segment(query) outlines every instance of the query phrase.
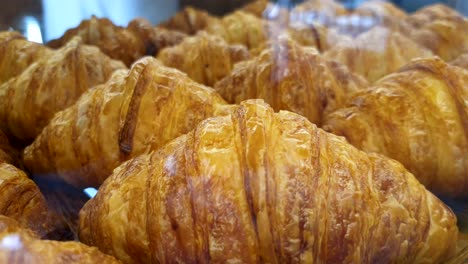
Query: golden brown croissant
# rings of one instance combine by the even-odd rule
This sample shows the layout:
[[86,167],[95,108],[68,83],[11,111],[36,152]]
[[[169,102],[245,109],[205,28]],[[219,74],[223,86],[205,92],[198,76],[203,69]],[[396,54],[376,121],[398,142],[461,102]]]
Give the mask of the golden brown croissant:
[[437,19],[427,23],[420,27],[411,34],[409,36],[421,45],[425,46],[438,56],[447,61],[455,59],[460,55],[464,53],[468,53],[468,20],[460,16],[453,16],[453,17]]
[[34,62],[42,58],[50,56],[53,52],[48,48],[40,44],[28,41],[18,32],[9,31],[0,32],[0,84],[15,76],[19,75],[22,72]]
[[168,20],[160,24],[159,26],[170,30],[175,30],[186,34],[193,35],[197,33],[198,31],[203,30],[211,23],[219,19],[202,10],[189,6],[184,8],[173,16]]
[[240,61],[248,59],[250,55],[247,49],[241,45],[229,45],[220,37],[208,34],[202,31],[195,36],[187,38],[180,44],[172,47],[165,48],[158,54],[157,58],[167,66],[175,68],[184,72],[192,79],[198,82],[209,86],[213,86],[217,82],[230,73],[234,64]]
[[432,56],[432,52],[396,31],[391,30],[383,27],[378,26],[360,35],[351,42],[341,42],[337,45],[324,53],[327,58],[341,62],[348,66],[350,70],[365,77],[371,82],[376,81],[382,77],[397,70],[414,58],[423,57],[428,57]]
[[0,215],[4,215],[16,219],[20,224],[33,230],[42,237],[51,231],[52,227],[48,220],[49,215],[47,209],[47,204],[45,199],[38,188],[33,181],[29,179],[25,173],[15,167],[4,162],[0,162]]
[[262,52],[259,56],[247,61],[236,64],[232,73],[215,85],[215,90],[219,92],[224,99],[231,103],[239,103],[247,99],[263,99],[276,110],[289,110],[305,116],[312,122],[320,125],[323,113],[331,111],[343,104],[347,94],[367,86],[367,82],[361,77],[352,74],[341,64],[325,60],[314,48],[302,47],[288,39],[282,39],[277,42],[273,42],[272,46]]
[[100,52],[97,48],[81,44],[79,37],[73,39],[64,47],[58,50],[51,55],[40,60],[30,66],[19,75],[2,84],[0,88],[0,127],[5,133],[13,136],[23,141],[28,141],[34,139],[53,116],[57,112],[74,103],[83,92],[95,85],[105,82],[115,70],[125,68],[121,62],[112,60]]
[[416,28],[422,27],[427,24],[439,19],[445,19],[455,17],[462,17],[462,15],[455,10],[444,4],[432,4],[418,10],[406,18],[406,21]]
[[373,88],[364,91],[360,91],[351,97],[347,106],[331,114],[326,118],[324,128],[332,133],[345,136],[351,144],[365,151],[382,153],[401,162],[428,188],[436,193],[451,197],[464,196],[468,193],[468,72],[460,68],[447,65],[438,58],[417,60],[405,66],[397,72],[378,81]]
[[320,130],[305,118],[291,112],[283,111],[275,114],[272,108],[261,102],[253,100],[244,102],[229,116],[217,117],[205,120],[192,132],[173,141],[160,150],[136,158],[117,168],[112,175],[101,187],[96,197],[87,203],[80,213],[80,238],[84,243],[95,246],[127,263],[439,263],[448,257],[455,249],[457,237],[456,219],[451,210],[423,187],[401,164],[378,154],[366,154],[349,145],[345,140]]
[[460,55],[458,58],[457,58],[451,62],[451,66],[452,65],[464,68],[464,69],[468,70],[468,53]]
[[30,230],[23,228],[19,223],[12,219],[5,216],[0,215],[0,263],[19,264],[38,264],[42,263],[53,264],[67,264],[72,263],[89,264],[100,263],[104,264],[119,263],[115,258],[105,255],[95,248],[89,247],[78,242],[63,242],[44,240],[40,240],[35,233]]
[[105,18],[98,18],[93,16],[90,20],[85,20],[77,27],[69,30],[60,38],[52,41],[47,44],[51,47],[56,48],[63,46],[74,37],[78,35],[82,38],[85,44],[93,45],[99,47],[103,53],[114,59],[121,60],[128,66],[138,59],[146,55],[154,55],[162,48],[179,43],[186,35],[179,32],[169,31],[162,28],[155,28],[147,21],[141,18],[132,20],[126,28],[120,27],[115,25],[109,20]]
[[226,104],[222,98],[213,90],[195,82],[179,71],[164,66],[154,58],[148,57],[136,62],[130,71],[117,71],[107,83],[96,87],[85,94],[71,107],[57,114],[54,118],[30,146],[24,151],[24,161],[27,168],[39,177],[59,177],[71,184],[78,187],[99,186],[119,164],[128,159],[161,146],[170,140],[189,131],[202,120],[215,114],[220,105]]

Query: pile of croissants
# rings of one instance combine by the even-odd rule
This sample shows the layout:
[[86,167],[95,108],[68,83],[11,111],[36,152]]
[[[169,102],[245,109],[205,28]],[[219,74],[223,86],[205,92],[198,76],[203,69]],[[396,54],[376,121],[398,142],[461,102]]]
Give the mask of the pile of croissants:
[[[189,6],[156,27],[143,19],[135,19],[125,27],[117,26],[107,19],[92,17],[46,45],[30,42],[17,32],[0,32],[0,263],[442,263],[467,260],[457,258],[459,231],[456,214],[438,198],[463,199],[468,198],[468,20],[456,11],[441,4],[428,6],[410,14],[385,1],[368,1],[352,11],[332,0],[308,0],[289,9],[262,0],[258,0],[221,18]],[[98,189],[97,195],[79,206],[69,224],[49,198],[54,192],[63,194],[57,204],[75,200],[64,188],[81,191],[89,186]],[[75,231],[71,238],[63,239],[64,230]]]

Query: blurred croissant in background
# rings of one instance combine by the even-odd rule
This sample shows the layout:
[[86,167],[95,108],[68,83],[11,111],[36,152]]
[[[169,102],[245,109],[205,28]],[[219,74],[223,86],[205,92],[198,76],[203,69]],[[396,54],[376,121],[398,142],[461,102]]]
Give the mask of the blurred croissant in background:
[[2,31],[0,34],[0,84],[6,82],[7,80],[20,74],[33,63],[39,60],[50,56],[53,54],[52,50],[38,43],[27,41],[20,33],[12,31]]
[[345,136],[350,143],[363,150],[370,152],[378,152],[401,162],[429,189],[438,194],[451,197],[466,197],[468,192],[468,71],[461,68],[448,65],[438,58],[416,60],[403,67],[399,71],[384,78],[375,83],[373,87],[356,93],[350,97],[346,106],[332,113],[325,118],[324,125],[325,129],[337,135]]
[[0,215],[0,263],[17,264],[42,263],[55,264],[67,264],[71,263],[90,264],[98,263],[105,264],[114,264],[121,263],[114,258],[101,253],[98,249],[90,247],[78,242],[62,242],[47,240],[40,240],[37,234],[21,225],[13,219]]
[[433,56],[432,52],[400,33],[384,27],[374,27],[374,28],[358,36],[350,42],[342,42],[338,44],[324,53],[326,58],[340,62],[348,66],[350,70],[365,77],[372,83],[384,76],[397,70],[404,65],[409,62],[414,58],[425,57],[429,57]]
[[93,16],[88,20],[84,20],[78,27],[68,30],[61,38],[48,42],[49,47],[58,48],[63,46],[75,36],[80,36],[85,44],[94,45],[100,48],[102,52],[114,59],[124,62],[127,66],[131,66],[132,63],[146,55],[154,55],[161,49],[167,46],[175,45],[183,40],[185,34],[160,28],[153,27],[148,21],[140,18],[131,21],[127,27],[125,28],[114,25],[111,21],[105,18],[98,18]]
[[[125,68],[121,62],[112,60],[99,51],[96,47],[83,45],[79,37],[71,40],[66,46],[35,62],[17,76],[0,85],[0,129],[8,135],[25,142],[32,140],[41,132],[42,128],[46,125],[56,112],[62,110],[75,102],[82,93],[95,85],[105,82],[115,70]],[[15,60],[8,63],[15,64]]]
[[366,87],[367,83],[364,78],[353,74],[343,65],[325,59],[313,48],[303,47],[288,38],[283,38],[272,42],[271,46],[261,52],[260,55],[250,60],[238,63],[227,77],[216,84],[215,89],[228,103],[239,103],[247,99],[263,99],[276,110],[287,110],[295,112],[304,116],[317,125],[321,124],[323,114],[335,109],[343,104],[345,99],[350,93]]
[[99,186],[110,174],[112,170],[124,161],[162,146],[167,142],[193,129],[200,121],[217,114],[224,109],[225,102],[215,91],[193,81],[181,72],[164,66],[155,58],[147,57],[136,62],[129,71],[125,70],[116,71],[108,82],[88,91],[72,106],[56,115],[31,145],[24,150],[24,165],[36,176],[41,178],[61,179],[77,187]]
[[354,148],[343,139],[324,132],[303,117],[287,111],[275,113],[272,108],[259,100],[245,101],[229,115],[205,120],[191,132],[174,140],[159,150],[133,159],[114,170],[113,174],[101,187],[96,197],[89,201],[80,213],[80,240],[116,257],[126,263],[393,263],[441,263],[454,253],[458,233],[455,216],[447,207],[428,191],[400,163],[376,154],[367,154]]
[[248,50],[243,45],[229,45],[220,37],[208,34],[203,31],[192,37],[187,37],[181,44],[171,47],[165,48],[158,54],[157,58],[167,66],[178,69],[186,73],[193,80],[205,85],[212,86],[218,81],[230,73],[235,63],[250,58]]

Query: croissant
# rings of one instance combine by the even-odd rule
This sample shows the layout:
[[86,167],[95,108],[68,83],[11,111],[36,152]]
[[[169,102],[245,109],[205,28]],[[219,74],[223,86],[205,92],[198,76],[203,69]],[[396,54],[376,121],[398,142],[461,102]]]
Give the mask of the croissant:
[[438,194],[451,197],[467,196],[468,192],[468,88],[468,71],[448,65],[441,60],[436,58],[414,60],[397,72],[378,81],[373,88],[358,92],[352,96],[346,106],[332,113],[325,118],[324,125],[325,129],[335,134],[345,136],[350,143],[365,151],[381,153],[399,161],[410,171],[429,189]]
[[277,42],[273,42],[271,47],[263,51],[259,56],[247,61],[236,64],[232,73],[216,84],[214,88],[228,103],[239,103],[247,99],[263,99],[276,110],[289,110],[305,116],[312,122],[320,125],[324,112],[329,112],[343,104],[347,94],[367,86],[367,82],[362,78],[351,73],[341,64],[325,60],[314,48],[302,47],[288,39],[282,39]]
[[42,58],[50,56],[53,52],[46,47],[40,44],[28,41],[18,32],[8,31],[0,32],[0,54],[3,54],[0,57],[0,84],[1,84],[11,78],[18,75],[34,62]]
[[332,0],[307,0],[300,4],[295,7],[292,11],[293,12],[305,13],[309,13],[309,15],[315,15],[315,17],[319,17],[322,21],[321,22],[326,25],[332,23],[334,19],[338,16],[345,15],[349,13],[343,5],[336,1]]
[[462,17],[462,15],[455,10],[444,4],[432,4],[418,10],[406,18],[406,21],[416,28],[419,28],[436,20],[441,19],[449,19],[453,17]]
[[87,244],[95,246],[127,263],[375,263],[438,263],[450,256],[455,248],[458,233],[455,216],[447,207],[421,185],[400,163],[376,154],[366,154],[349,145],[345,140],[320,130],[305,118],[291,112],[283,111],[275,114],[269,106],[259,101],[244,101],[231,115],[207,119],[188,134],[176,139],[158,151],[135,158],[117,168],[112,175],[101,187],[96,197],[89,201],[80,213],[80,240]]
[[464,68],[464,69],[468,70],[468,53],[461,55],[451,62],[451,66],[452,65]]
[[148,57],[136,62],[128,73],[124,70],[116,71],[108,82],[98,86],[84,94],[74,105],[56,115],[48,125],[30,146],[26,148],[23,155],[25,166],[38,177],[54,179],[60,178],[77,187],[99,186],[112,171],[116,167],[125,160],[159,147],[178,136],[188,132],[201,121],[214,115],[219,111],[223,111],[225,103],[222,98],[211,89],[194,82],[181,72],[164,66],[154,58]]
[[80,36],[83,40],[85,44],[93,45],[99,47],[103,53],[114,59],[123,61],[128,66],[140,58],[146,55],[154,55],[161,49],[181,42],[185,35],[179,32],[169,31],[162,28],[155,28],[147,21],[141,18],[132,20],[126,28],[120,27],[113,24],[109,19],[103,18],[98,18],[94,16],[91,19],[82,21],[79,26],[69,30],[60,38],[49,42],[48,45],[54,48],[58,48],[64,45],[76,36]]
[[249,53],[247,49],[241,45],[229,45],[220,37],[208,34],[202,31],[195,36],[187,38],[180,44],[172,47],[165,48],[158,54],[157,58],[167,66],[176,68],[186,73],[193,80],[206,85],[213,86],[218,81],[230,73],[235,63],[249,58]]
[[115,70],[125,68],[121,62],[112,60],[100,52],[97,48],[80,44],[82,43],[78,37],[69,42],[66,46],[55,52],[50,56],[42,59],[33,64],[17,76],[4,83],[0,87],[0,128],[6,133],[22,141],[28,141],[35,138],[56,112],[74,103],[82,93],[92,86],[105,82]]
[[431,50],[435,54],[447,61],[451,61],[464,53],[468,53],[468,20],[460,16],[454,16],[449,18],[442,18],[427,23],[422,26],[412,34],[410,35],[415,41]]
[[159,27],[165,28],[171,30],[182,32],[189,35],[195,35],[198,31],[203,30],[211,23],[215,22],[218,18],[202,10],[189,6],[187,6],[166,21],[160,24]]
[[408,38],[399,32],[388,29],[384,27],[377,26],[366,32],[360,35],[351,42],[340,42],[334,47],[325,52],[324,56],[329,59],[338,61],[348,66],[350,70],[367,78],[370,82],[374,82],[384,76],[397,70],[404,65],[409,62],[414,58],[423,57],[429,57],[433,56],[432,52]]
[[66,264],[73,263],[88,264],[100,263],[104,264],[121,263],[114,258],[106,255],[95,248],[89,247],[78,242],[60,242],[56,241],[40,240],[35,233],[30,230],[23,228],[19,223],[12,219],[5,216],[0,215],[0,263],[19,264],[41,263],[56,264]]
[[52,231],[52,227],[49,222],[49,216],[46,201],[39,189],[28,177],[25,173],[13,166],[4,162],[0,162],[0,215],[4,215],[16,219],[20,224],[33,230],[42,237]]

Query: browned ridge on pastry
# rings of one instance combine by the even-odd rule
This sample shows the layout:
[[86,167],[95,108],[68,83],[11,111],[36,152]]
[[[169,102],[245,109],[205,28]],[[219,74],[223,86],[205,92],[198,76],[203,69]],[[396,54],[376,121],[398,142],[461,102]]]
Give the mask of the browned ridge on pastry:
[[313,48],[302,47],[287,38],[283,38],[278,41],[274,41],[269,48],[265,50],[258,56],[248,61],[241,62],[235,65],[234,70],[227,77],[216,84],[215,88],[228,103],[238,103],[247,99],[263,99],[276,110],[289,110],[305,116],[312,122],[320,125],[323,113],[331,111],[342,105],[348,94],[367,86],[367,82],[361,77],[350,73],[347,68],[339,63],[329,61],[325,59]]
[[74,105],[63,111],[56,114],[54,118],[30,146],[24,151],[24,161],[27,168],[38,177],[59,177],[71,184],[78,187],[99,186],[119,164],[130,158],[160,147],[167,142],[190,131],[201,121],[224,109],[225,102],[215,91],[193,81],[180,71],[163,66],[162,63],[151,57],[146,57],[136,62],[130,71],[123,70],[115,72],[109,81],[85,93]]
[[0,87],[0,129],[6,133],[22,141],[28,141],[34,139],[53,116],[57,112],[74,103],[82,93],[95,85],[105,82],[115,70],[125,68],[121,62],[112,60],[99,51],[96,47],[87,46],[82,44],[79,37],[73,39],[64,47],[34,63],[17,76],[4,83]]
[[382,153],[401,162],[429,189],[439,194],[452,197],[467,196],[468,190],[468,71],[448,65],[438,58],[415,60],[398,71],[380,80],[370,89],[358,92],[351,97],[346,107],[342,108],[331,114],[326,118],[324,128],[332,133],[345,136],[350,143],[365,151]]
[[174,140],[158,151],[137,157],[118,167],[101,187],[96,197],[88,202],[80,213],[80,239],[85,243],[95,246],[127,263],[415,263],[440,263],[453,253],[457,239],[456,219],[451,210],[429,192],[399,163],[378,154],[367,154],[354,148],[343,139],[320,130],[305,118],[285,110],[275,114],[272,108],[258,100],[245,101],[231,115],[206,119],[191,132]]
[[104,264],[114,264],[121,263],[114,258],[101,253],[98,249],[90,247],[78,242],[62,242],[46,240],[40,240],[35,233],[30,230],[22,228],[19,223],[12,219],[5,216],[0,215],[0,263],[17,264],[38,264],[42,263],[53,264],[68,264],[72,263],[89,264],[93,264],[97,263]]
[[384,76],[397,70],[404,65],[409,62],[414,58],[423,57],[429,57],[433,55],[431,51],[413,41],[399,32],[378,26],[360,35],[351,42],[342,42],[325,52],[325,57],[344,63],[350,70],[367,78],[370,82],[374,82]]
[[158,54],[157,58],[167,66],[175,68],[184,72],[195,81],[209,86],[213,86],[217,82],[230,73],[234,64],[240,61],[248,59],[250,56],[248,51],[243,45],[229,45],[221,37],[208,34],[202,31],[195,36],[186,38],[183,42],[176,46],[165,48]]
[[140,58],[146,55],[154,55],[162,48],[179,43],[186,35],[179,32],[170,31],[162,28],[153,27],[148,21],[141,18],[132,20],[126,28],[117,26],[108,19],[104,18],[93,17],[80,23],[77,27],[69,30],[60,38],[52,41],[47,44],[51,47],[56,48],[63,46],[75,36],[80,36],[83,40],[85,44],[94,45],[100,48],[102,52],[114,59],[121,60],[128,66]]
[[33,63],[45,57],[51,56],[52,50],[40,44],[28,41],[18,32],[8,31],[0,32],[0,84],[15,76],[17,76]]

